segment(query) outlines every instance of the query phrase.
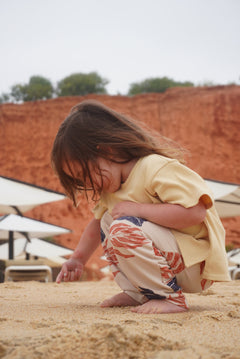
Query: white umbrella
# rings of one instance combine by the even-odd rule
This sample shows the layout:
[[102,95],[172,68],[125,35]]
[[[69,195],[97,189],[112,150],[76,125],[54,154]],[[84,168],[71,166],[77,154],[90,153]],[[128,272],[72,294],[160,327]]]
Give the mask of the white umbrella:
[[31,243],[27,243],[25,251],[30,254],[34,256],[38,256],[48,258],[61,257],[65,256],[70,255],[74,252],[70,249],[59,245],[54,244],[42,239],[36,238],[31,238]]
[[9,239],[9,259],[13,259],[13,245],[14,239],[19,238],[26,237],[29,241],[29,238],[38,237],[42,238],[52,236],[58,235],[71,232],[70,230],[62,227],[57,226],[40,221],[17,215],[13,214],[9,214],[4,216],[0,217],[0,239]]
[[[27,253],[33,256],[48,258],[53,258],[66,256],[71,255],[73,251],[65,247],[52,243],[48,242],[47,240],[36,238],[31,238],[30,244],[26,239],[22,237],[22,238],[15,239],[14,244],[14,251],[16,257],[23,254],[23,253]],[[0,259],[4,260],[8,259],[8,243],[3,243],[5,244],[0,245]]]
[[240,185],[236,184],[218,181],[211,180],[207,179],[206,182],[209,188],[212,190],[215,201],[216,208],[220,217],[223,218],[234,217],[240,215]]
[[20,214],[24,212],[28,211],[39,205],[51,202],[62,200],[66,198],[64,194],[52,191],[42,187],[37,186],[24,182],[10,178],[0,176],[0,213],[4,214],[7,213],[15,213]]

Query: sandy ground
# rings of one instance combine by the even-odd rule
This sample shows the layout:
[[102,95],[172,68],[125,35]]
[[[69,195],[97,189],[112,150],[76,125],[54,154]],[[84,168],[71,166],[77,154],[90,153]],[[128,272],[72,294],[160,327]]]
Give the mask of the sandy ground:
[[213,359],[217,358],[232,359],[240,358],[240,281],[214,284],[210,289],[203,294],[188,294],[187,298],[190,305],[190,311],[184,313],[172,314],[145,315],[132,313],[128,307],[122,308],[102,308],[98,305],[106,298],[119,292],[118,288],[114,282],[110,281],[65,283],[59,285],[52,283],[26,282],[8,282],[0,284],[1,307],[0,312],[0,358],[36,359],[34,358],[77,359],[105,358],[110,359],[127,358],[176,359],[183,358],[200,359]]

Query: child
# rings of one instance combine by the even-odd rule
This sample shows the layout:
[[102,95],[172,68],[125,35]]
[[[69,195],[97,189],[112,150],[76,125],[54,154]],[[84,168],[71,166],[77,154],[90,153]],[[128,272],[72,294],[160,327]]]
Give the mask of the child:
[[94,217],[86,228],[71,258],[64,264],[57,278],[57,283],[79,280],[85,264],[101,241],[113,275],[122,292],[103,302],[101,307],[124,306],[133,306],[132,311],[139,313],[165,313],[186,311],[188,306],[183,292],[199,292],[208,288],[215,281],[229,281],[225,247],[225,237],[223,228],[214,206],[212,196],[203,179],[194,172],[182,164],[181,152],[169,139],[156,138],[133,121],[96,101],[84,101],[72,109],[69,115],[61,125],[57,134],[52,151],[52,164],[66,192],[76,206],[78,193],[84,192],[88,196],[90,190],[92,198],[96,203],[94,210]]

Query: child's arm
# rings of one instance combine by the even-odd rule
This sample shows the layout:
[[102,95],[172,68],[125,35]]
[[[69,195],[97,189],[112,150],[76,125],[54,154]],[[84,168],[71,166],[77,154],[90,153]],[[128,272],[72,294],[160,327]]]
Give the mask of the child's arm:
[[76,248],[70,259],[64,263],[60,272],[55,282],[59,283],[63,280],[66,282],[79,280],[83,270],[84,265],[101,242],[100,231],[100,220],[92,219],[90,223],[89,223],[84,231]]
[[188,208],[184,208],[183,206],[175,204],[145,204],[126,201],[118,203],[113,209],[112,212],[113,219],[116,219],[122,216],[134,216],[143,218],[156,224],[170,228],[176,229],[180,229],[192,226],[200,223],[204,220],[206,213],[206,209],[203,203],[200,201],[196,206]]

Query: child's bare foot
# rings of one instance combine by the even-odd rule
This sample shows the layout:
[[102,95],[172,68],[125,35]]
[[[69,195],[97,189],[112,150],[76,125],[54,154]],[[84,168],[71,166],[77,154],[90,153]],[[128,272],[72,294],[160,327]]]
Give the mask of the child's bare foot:
[[187,309],[182,307],[180,307],[168,301],[164,300],[157,300],[153,299],[155,300],[150,300],[147,302],[143,304],[131,309],[132,313],[133,312],[145,314],[168,313],[174,313],[187,311]]
[[123,306],[134,306],[139,305],[139,303],[127,294],[125,292],[121,292],[108,299],[104,300],[101,304],[101,307],[106,307]]

